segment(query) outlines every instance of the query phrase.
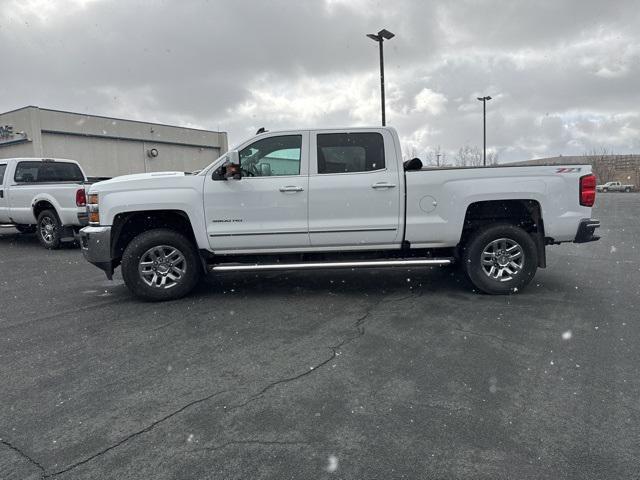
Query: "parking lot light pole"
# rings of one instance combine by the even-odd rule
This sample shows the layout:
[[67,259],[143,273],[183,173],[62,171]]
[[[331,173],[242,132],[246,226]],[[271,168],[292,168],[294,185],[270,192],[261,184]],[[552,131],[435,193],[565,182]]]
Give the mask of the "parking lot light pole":
[[384,68],[383,45],[384,39],[389,40],[396,35],[385,29],[381,29],[377,34],[367,34],[366,36],[375,41],[379,44],[380,70],[381,94],[381,102],[382,122],[382,126],[386,126],[385,107],[385,98],[384,75]]
[[486,166],[486,102],[493,98],[490,96],[485,96],[481,97],[477,97],[478,100],[483,102],[483,166],[487,167]]

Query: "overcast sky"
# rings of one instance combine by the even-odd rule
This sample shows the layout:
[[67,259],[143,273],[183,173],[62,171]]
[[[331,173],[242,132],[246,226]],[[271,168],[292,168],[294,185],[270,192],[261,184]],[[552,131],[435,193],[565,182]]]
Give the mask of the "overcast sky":
[[494,99],[487,103],[488,145],[504,161],[583,153],[593,147],[607,147],[615,153],[640,152],[640,7],[637,0],[426,1],[302,0],[223,1],[185,0],[0,0],[0,112],[27,105],[227,131],[232,145],[264,126],[268,129],[378,125],[380,108],[377,45],[364,35],[385,27],[397,35],[385,45],[388,125],[396,127],[406,147],[421,155],[439,144],[451,157],[461,146],[482,146],[482,105],[475,97],[490,94]]

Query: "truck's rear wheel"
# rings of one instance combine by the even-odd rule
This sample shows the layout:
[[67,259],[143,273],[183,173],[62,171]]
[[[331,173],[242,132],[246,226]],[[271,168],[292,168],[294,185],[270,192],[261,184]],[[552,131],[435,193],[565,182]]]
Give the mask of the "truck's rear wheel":
[[133,239],[125,250],[121,261],[123,278],[128,288],[138,297],[152,301],[160,301],[180,298],[188,294],[197,285],[201,272],[201,267],[196,250],[190,240],[176,231],[165,229],[155,229],[143,233]]
[[38,215],[36,229],[38,239],[42,246],[48,249],[57,249],[60,247],[61,239],[61,223],[55,211],[48,209],[43,211]]
[[519,291],[529,283],[535,274],[538,262],[536,244],[530,235],[521,228],[510,224],[494,224],[478,229],[463,248],[463,261],[465,272],[475,287],[485,293],[492,294],[507,294]]
[[631,188],[629,187],[627,187],[624,189],[625,193],[629,193],[631,192]]

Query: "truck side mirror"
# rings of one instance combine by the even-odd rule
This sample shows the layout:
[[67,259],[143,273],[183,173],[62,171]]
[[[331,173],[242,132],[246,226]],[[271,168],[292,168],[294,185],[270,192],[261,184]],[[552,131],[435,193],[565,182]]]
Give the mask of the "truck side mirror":
[[224,164],[213,171],[212,175],[212,179],[218,181],[223,181],[232,178],[238,180],[242,178],[242,175],[240,167],[239,155],[238,151],[233,151],[227,152]]
[[240,161],[239,152],[236,150],[232,150],[227,153],[227,157],[228,163],[239,165],[240,165]]
[[228,160],[225,178],[232,178],[236,180],[240,180],[242,178],[242,174],[240,166],[240,160],[239,153],[236,149],[228,152],[227,156]]
[[226,165],[225,178],[226,179],[232,178],[236,180],[240,180],[242,178],[242,174],[241,169],[239,164],[231,163]]

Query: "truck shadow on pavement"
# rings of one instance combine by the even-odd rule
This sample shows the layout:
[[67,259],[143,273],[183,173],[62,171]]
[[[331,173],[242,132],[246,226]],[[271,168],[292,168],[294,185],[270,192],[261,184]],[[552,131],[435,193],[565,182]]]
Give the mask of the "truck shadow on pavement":
[[[41,246],[35,234],[29,233],[23,234],[11,228],[0,228],[0,246],[4,245],[17,246],[24,248],[38,248],[46,252],[46,249]],[[60,249],[67,250],[79,249],[79,243],[76,241],[61,242]]]
[[428,267],[420,269],[377,269],[355,270],[312,270],[304,272],[275,272],[210,274],[200,282],[190,297],[204,297],[224,295],[233,295],[242,297],[303,295],[311,293],[325,293],[329,294],[382,296],[400,292],[420,294],[430,292],[473,293],[471,284],[461,272],[451,267]]

